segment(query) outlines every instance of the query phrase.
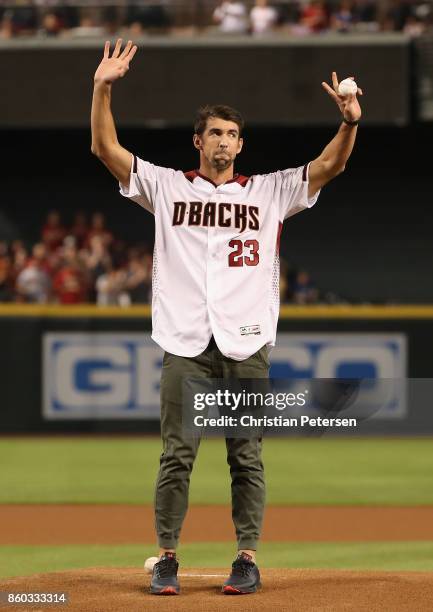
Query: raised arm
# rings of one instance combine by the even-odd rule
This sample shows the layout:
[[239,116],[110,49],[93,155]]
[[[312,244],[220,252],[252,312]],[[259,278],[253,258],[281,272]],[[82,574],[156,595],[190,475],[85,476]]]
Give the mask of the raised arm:
[[318,158],[312,161],[309,168],[309,186],[308,195],[311,197],[328,182],[339,174],[344,171],[346,163],[352,153],[357,133],[357,123],[361,116],[361,109],[357,98],[357,94],[362,95],[362,90],[358,88],[357,93],[346,96],[343,96],[338,93],[338,78],[334,71],[332,75],[333,89],[325,82],[321,84],[331,97],[336,103],[342,113],[343,121],[336,135],[324,149]]
[[96,71],[94,78],[94,86],[91,115],[91,121],[92,141],[91,150],[105,165],[114,176],[124,185],[128,186],[132,159],[132,154],[119,144],[111,108],[111,93],[112,83],[125,75],[129,68],[129,64],[138,48],[129,41],[121,54],[122,39],[118,39],[111,57],[109,56],[110,50],[110,41],[105,42],[104,56]]

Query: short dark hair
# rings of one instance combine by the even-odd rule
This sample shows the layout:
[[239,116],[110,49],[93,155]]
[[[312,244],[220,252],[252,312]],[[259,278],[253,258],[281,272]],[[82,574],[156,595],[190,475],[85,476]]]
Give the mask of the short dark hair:
[[208,118],[219,118],[227,121],[231,121],[237,124],[239,129],[239,136],[241,136],[244,125],[244,121],[239,111],[227,105],[206,105],[198,109],[194,126],[195,134],[202,135],[206,128]]

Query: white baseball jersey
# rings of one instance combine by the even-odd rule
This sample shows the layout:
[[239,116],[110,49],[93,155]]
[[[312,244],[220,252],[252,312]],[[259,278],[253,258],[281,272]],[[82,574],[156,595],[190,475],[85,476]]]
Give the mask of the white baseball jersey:
[[197,171],[185,172],[153,165],[133,156],[129,187],[120,186],[121,193],[155,215],[155,235],[152,304],[153,339],[165,350],[176,355],[194,357],[204,351],[213,335],[220,351],[226,356],[239,361],[249,357],[264,345],[274,346],[279,310],[279,239],[283,220],[313,205],[319,194],[308,200],[308,166],[248,177],[236,175],[232,180],[218,186]]

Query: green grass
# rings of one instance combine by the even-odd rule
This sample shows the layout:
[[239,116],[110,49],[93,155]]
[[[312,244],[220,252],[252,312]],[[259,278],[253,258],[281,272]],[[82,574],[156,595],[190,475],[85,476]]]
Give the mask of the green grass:
[[[264,459],[267,482],[267,504],[318,505],[433,505],[433,439],[332,439],[317,440],[287,439],[265,439]],[[153,491],[161,445],[158,438],[145,437],[129,438],[66,438],[0,438],[0,503],[124,503],[131,504],[152,503]],[[191,503],[222,504],[230,503],[229,477],[225,457],[225,447],[222,440],[206,440],[202,443],[191,481]]]
[[[384,570],[407,571],[405,570],[433,571],[433,542],[385,542],[363,543],[261,543],[257,561],[262,568],[287,568]],[[142,567],[144,559],[157,553],[156,548],[152,546],[131,545],[125,546],[87,546],[14,546],[0,547],[0,577],[21,576],[47,572],[90,567]],[[226,543],[201,543],[197,544],[186,544],[179,548],[181,571],[191,567],[214,567],[229,568],[235,553],[234,547]]]

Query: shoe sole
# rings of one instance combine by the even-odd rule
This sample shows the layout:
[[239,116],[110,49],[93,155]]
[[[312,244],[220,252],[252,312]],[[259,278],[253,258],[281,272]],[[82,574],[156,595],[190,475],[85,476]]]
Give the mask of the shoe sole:
[[248,590],[241,590],[234,587],[230,585],[225,585],[222,590],[222,593],[226,595],[238,595],[249,594],[257,592],[257,589],[262,585],[259,585]]
[[179,594],[179,590],[178,590],[174,587],[167,586],[159,590],[155,590],[151,589],[150,592],[151,594],[160,595],[170,596],[173,595],[177,595]]

